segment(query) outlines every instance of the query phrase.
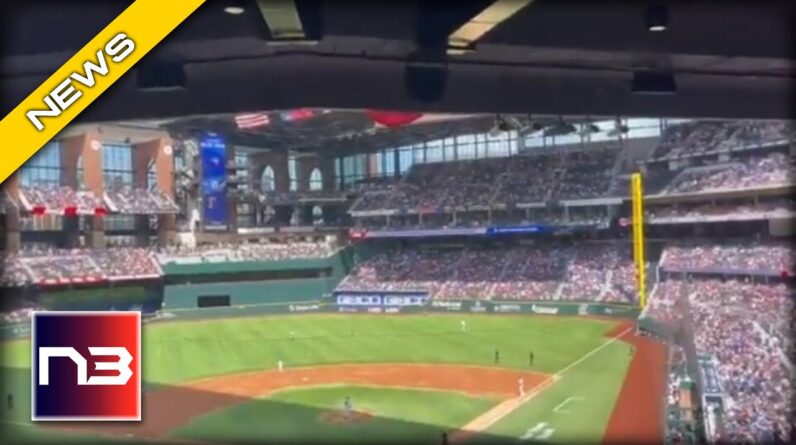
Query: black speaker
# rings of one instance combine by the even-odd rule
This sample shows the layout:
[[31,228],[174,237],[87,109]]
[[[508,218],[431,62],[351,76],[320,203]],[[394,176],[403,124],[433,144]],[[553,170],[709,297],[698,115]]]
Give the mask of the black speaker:
[[632,94],[652,94],[659,95],[674,94],[676,91],[676,83],[672,73],[665,71],[636,71],[633,76],[631,87]]
[[436,62],[410,61],[407,65],[405,71],[405,79],[407,94],[413,99],[424,102],[436,102],[441,100],[444,96],[447,85],[448,75],[447,64]]
[[156,59],[149,61],[142,61],[137,70],[138,89],[144,90],[185,89],[187,82],[187,77],[185,72],[183,63],[181,61],[172,59]]

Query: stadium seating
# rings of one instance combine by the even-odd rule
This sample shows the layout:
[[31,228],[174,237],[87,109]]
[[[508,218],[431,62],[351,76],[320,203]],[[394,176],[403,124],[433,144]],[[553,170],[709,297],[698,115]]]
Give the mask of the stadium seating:
[[683,244],[676,244],[670,245],[665,248],[661,265],[665,269],[676,269],[696,272],[703,271],[709,272],[716,271],[741,274],[748,273],[762,273],[779,276],[783,273],[794,275],[794,267],[796,257],[790,246],[784,243],[746,243],[700,244],[687,245]]
[[675,158],[686,155],[702,155],[720,151],[754,147],[762,144],[782,142],[793,137],[794,127],[784,122],[735,121],[725,122],[696,121],[672,126],[667,128],[663,133],[661,142],[653,154],[653,158]]
[[12,254],[4,254],[2,261],[2,274],[0,274],[0,284],[4,287],[19,287],[31,284],[32,280],[31,271],[19,260],[19,256]]
[[673,205],[650,208],[645,211],[645,218],[649,221],[653,222],[657,220],[696,220],[708,218],[720,218],[726,220],[740,220],[762,218],[776,215],[781,216],[796,213],[796,203],[791,199],[776,199],[771,201],[761,202],[754,204],[700,204],[692,205],[686,204],[678,206]]
[[96,210],[104,208],[102,201],[91,192],[83,190],[77,191],[70,187],[64,186],[33,186],[20,188],[20,200],[25,208],[40,213],[67,214],[94,214]]
[[535,203],[551,199],[561,200],[598,198],[606,195],[612,187],[613,169],[618,153],[618,149],[603,149],[584,152],[575,151],[563,154],[542,154],[505,158],[485,159],[414,165],[403,181],[395,183],[385,183],[381,187],[364,189],[353,207],[352,211],[367,211],[391,209],[406,209],[429,210],[480,207],[485,208],[494,204]]
[[601,243],[573,248],[562,245],[518,246],[499,248],[435,249],[409,249],[381,254],[360,264],[338,285],[337,290],[380,291],[415,290],[428,291],[433,298],[442,299],[556,300],[599,301],[630,303],[634,300],[634,273],[628,249],[609,244]]
[[760,155],[750,156],[746,158],[718,164],[714,164],[704,167],[695,167],[686,169],[669,182],[663,190],[662,194],[699,193],[721,190],[730,190],[753,187],[780,186],[794,183],[791,175],[794,171],[793,158],[781,153],[772,153],[764,156]]
[[140,188],[126,187],[121,187],[106,191],[105,197],[108,208],[115,212],[123,214],[138,214],[142,215],[170,213],[177,213],[179,209],[173,200],[158,190],[149,190]]
[[302,242],[293,242],[281,244],[239,244],[235,245],[229,244],[203,245],[194,247],[182,246],[168,246],[158,250],[157,257],[161,264],[187,262],[220,261],[226,262],[259,261],[272,261],[300,259],[326,258],[334,252],[334,247],[324,243]]
[[677,301],[684,296],[685,286],[685,282],[677,280],[658,281],[653,289],[649,297],[645,315],[658,321],[673,325],[681,321],[683,317],[683,312],[677,308]]
[[794,309],[793,295],[784,285],[769,285],[709,280],[694,282],[689,287],[697,353],[712,355],[717,361],[722,387],[729,397],[724,420],[725,440],[731,443],[766,442],[770,440],[769,434],[776,429],[788,437],[791,426],[789,416],[793,384],[789,370],[784,363],[785,357],[792,357],[792,353],[781,339],[789,337]]

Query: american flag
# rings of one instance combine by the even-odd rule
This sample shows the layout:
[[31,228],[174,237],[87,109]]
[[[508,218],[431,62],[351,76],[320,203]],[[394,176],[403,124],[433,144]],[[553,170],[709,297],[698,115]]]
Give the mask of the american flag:
[[306,108],[301,108],[280,113],[281,119],[285,121],[298,121],[307,119],[313,117],[314,113],[313,110]]
[[270,119],[267,113],[254,113],[252,114],[243,114],[235,116],[235,123],[239,129],[247,129],[260,127],[265,126],[270,124]]

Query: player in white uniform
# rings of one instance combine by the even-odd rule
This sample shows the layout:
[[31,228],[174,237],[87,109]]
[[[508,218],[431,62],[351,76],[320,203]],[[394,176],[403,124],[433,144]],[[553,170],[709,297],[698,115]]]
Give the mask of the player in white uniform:
[[343,403],[344,412],[346,417],[350,417],[351,413],[353,409],[350,397],[346,396]]
[[521,377],[518,381],[518,390],[519,396],[523,396],[525,395],[524,388],[524,379],[522,378]]
[[467,322],[464,320],[460,320],[460,325],[461,329],[463,332],[467,330]]
[[278,371],[281,372],[283,371],[283,362],[284,361],[280,360],[278,362]]

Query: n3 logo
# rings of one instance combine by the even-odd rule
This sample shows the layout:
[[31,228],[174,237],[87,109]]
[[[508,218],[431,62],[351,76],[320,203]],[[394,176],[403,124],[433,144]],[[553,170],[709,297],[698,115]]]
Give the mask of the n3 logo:
[[34,312],[32,319],[31,351],[32,421],[139,421],[141,417],[141,312]]
[[49,385],[49,366],[50,358],[57,357],[69,357],[77,368],[77,385],[96,385],[100,386],[115,385],[125,385],[133,375],[133,371],[129,367],[133,360],[132,356],[125,347],[88,347],[91,356],[116,356],[119,360],[114,362],[100,361],[95,362],[95,370],[119,372],[117,376],[88,376],[88,361],[75,349],[71,347],[40,347],[39,352],[39,370],[38,377],[39,385]]

